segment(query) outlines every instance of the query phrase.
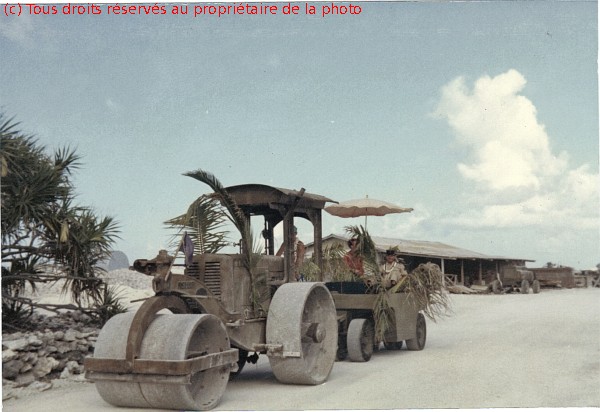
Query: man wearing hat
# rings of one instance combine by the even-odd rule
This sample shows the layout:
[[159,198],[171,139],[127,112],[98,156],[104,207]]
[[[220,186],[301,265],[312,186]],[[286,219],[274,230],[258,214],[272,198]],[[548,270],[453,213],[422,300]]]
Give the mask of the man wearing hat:
[[386,251],[386,255],[384,264],[380,266],[380,269],[382,281],[382,286],[387,289],[391,288],[395,285],[404,277],[408,275],[404,266],[402,258],[397,258],[395,249],[389,249]]

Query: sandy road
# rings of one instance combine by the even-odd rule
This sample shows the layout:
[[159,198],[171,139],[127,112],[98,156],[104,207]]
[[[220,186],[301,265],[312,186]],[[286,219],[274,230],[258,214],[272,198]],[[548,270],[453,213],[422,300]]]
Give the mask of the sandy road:
[[[538,295],[452,295],[454,314],[435,323],[428,320],[428,337],[425,349],[421,352],[380,350],[366,363],[336,362],[327,383],[314,387],[278,384],[271,372],[265,356],[255,365],[248,365],[237,379],[229,384],[218,407],[219,410],[382,409],[526,407],[600,407],[600,289],[572,289],[568,290],[544,290]],[[112,407],[104,402],[89,383],[72,383],[41,393],[24,392],[18,398],[4,401],[4,411],[14,412],[38,410],[64,412],[137,411]]]

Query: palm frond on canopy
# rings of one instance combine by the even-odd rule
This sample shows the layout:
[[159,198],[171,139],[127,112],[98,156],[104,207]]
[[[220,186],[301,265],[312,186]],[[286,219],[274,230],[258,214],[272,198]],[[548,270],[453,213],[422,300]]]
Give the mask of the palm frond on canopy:
[[262,308],[260,306],[262,277],[257,272],[257,267],[261,252],[259,244],[254,244],[249,221],[243,212],[222,184],[212,173],[199,169],[195,171],[184,173],[184,175],[188,176],[208,185],[214,192],[209,196],[219,201],[226,211],[225,216],[230,220],[240,233],[241,239],[241,252],[243,256],[243,263],[250,275],[254,308],[255,312],[259,312]]
[[218,200],[203,194],[195,200],[188,208],[187,212],[164,222],[168,228],[177,230],[170,245],[176,248],[179,244],[179,238],[182,232],[187,232],[190,236],[194,244],[194,250],[195,254],[211,253],[216,253],[229,244],[227,237],[229,231],[222,230],[227,219],[226,213]]

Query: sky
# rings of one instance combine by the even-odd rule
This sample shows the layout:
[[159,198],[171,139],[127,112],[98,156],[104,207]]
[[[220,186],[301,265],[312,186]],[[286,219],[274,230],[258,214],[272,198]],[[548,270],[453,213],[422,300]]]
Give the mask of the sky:
[[[299,15],[283,15],[280,7],[277,15],[197,15],[171,15],[171,3],[165,15],[109,15],[105,4],[100,15],[55,15],[32,15],[26,10],[19,16],[0,15],[0,111],[20,122],[21,131],[34,134],[49,152],[68,145],[82,155],[83,167],[74,175],[78,202],[119,220],[122,231],[114,249],[125,251],[129,259],[154,257],[172,238],[162,222],[184,212],[192,201],[211,189],[183,173],[201,168],[214,174],[225,186],[258,183],[316,193],[340,202],[367,196],[414,208],[414,212],[369,218],[366,226],[372,235],[404,239],[438,241],[486,254],[534,260],[532,268],[551,262],[586,270],[600,264],[598,70],[598,6],[596,1],[515,1],[479,2],[355,2],[361,14],[321,16],[322,3],[311,2],[319,14],[306,15],[301,1]],[[324,214],[323,235],[344,233],[345,226],[364,224],[364,219],[344,219]],[[307,242],[313,237],[310,223],[297,220],[299,238]]]

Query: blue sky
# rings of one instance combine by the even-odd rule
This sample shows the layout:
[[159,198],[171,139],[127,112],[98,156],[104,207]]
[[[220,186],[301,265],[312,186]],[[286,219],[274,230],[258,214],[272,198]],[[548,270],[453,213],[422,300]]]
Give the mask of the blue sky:
[[[0,105],[5,114],[17,118],[25,131],[34,133],[50,150],[67,144],[83,155],[84,167],[75,175],[79,201],[121,221],[122,238],[116,246],[131,258],[151,257],[170,240],[162,222],[185,211],[188,204],[209,188],[181,173],[201,168],[215,174],[225,185],[261,183],[321,194],[339,201],[368,196],[415,208],[412,213],[368,219],[368,227],[372,235],[444,242],[483,253],[537,260],[532,266],[553,262],[586,270],[600,263],[598,172],[598,46],[597,1],[498,1],[494,2],[407,2],[361,3],[362,14],[339,16],[200,16],[38,16],[0,17],[0,47],[3,63],[0,73]],[[364,219],[342,219],[324,215],[324,235],[342,232],[345,225],[363,223]],[[312,232],[308,222],[298,222],[300,238],[308,242]]]

